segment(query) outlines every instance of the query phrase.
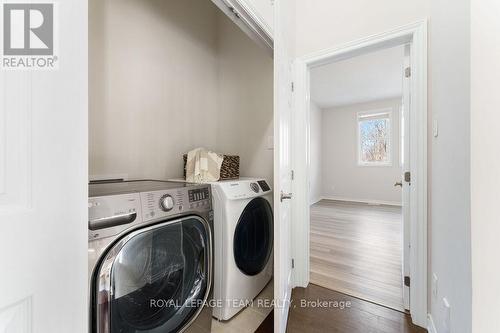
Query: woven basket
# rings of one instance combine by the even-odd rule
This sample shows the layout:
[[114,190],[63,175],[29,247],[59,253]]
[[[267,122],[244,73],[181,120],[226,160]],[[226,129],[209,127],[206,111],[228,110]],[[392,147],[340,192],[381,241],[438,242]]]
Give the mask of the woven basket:
[[[239,168],[240,164],[240,157],[235,155],[223,155],[223,161],[221,167],[220,180],[237,179],[239,178],[240,174]],[[184,179],[186,178],[186,174],[187,154],[183,154],[184,168]]]

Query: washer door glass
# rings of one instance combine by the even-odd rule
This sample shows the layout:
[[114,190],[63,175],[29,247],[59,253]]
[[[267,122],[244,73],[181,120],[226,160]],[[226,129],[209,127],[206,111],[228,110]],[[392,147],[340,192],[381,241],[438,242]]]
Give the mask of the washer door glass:
[[273,241],[273,216],[271,207],[268,201],[263,198],[259,197],[249,202],[243,211],[237,224],[234,236],[234,256],[237,267],[244,273],[251,276],[259,274],[266,266],[272,253]]
[[[210,245],[209,231],[206,223],[197,218],[190,218],[179,221],[162,224],[134,234],[123,244],[118,243],[108,254],[108,259],[102,263],[99,278],[99,284],[106,284],[106,271],[109,275],[110,293],[101,295],[106,299],[98,300],[98,313],[105,313],[97,320],[98,332],[107,331],[105,327],[109,326],[109,332],[123,332],[131,333],[140,332],[177,332],[194,318],[202,307],[209,289]],[[112,263],[110,269],[106,270],[106,262]]]

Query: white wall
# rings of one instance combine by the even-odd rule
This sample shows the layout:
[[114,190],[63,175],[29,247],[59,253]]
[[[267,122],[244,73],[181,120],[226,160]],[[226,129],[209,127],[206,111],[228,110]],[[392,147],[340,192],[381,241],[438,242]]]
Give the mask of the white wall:
[[[401,98],[359,104],[323,110],[322,129],[322,140],[323,144],[321,152],[323,157],[322,166],[322,196],[327,198],[358,201],[377,202],[395,204],[401,204],[402,194],[400,187],[395,187],[394,183],[401,180],[402,174],[400,163],[400,130],[399,117],[401,102]],[[392,166],[358,166],[358,131],[357,116],[358,112],[370,111],[383,109],[391,110],[391,156]]]
[[[199,0],[171,1],[140,0],[90,0],[90,147],[90,175],[127,175],[131,178],[151,178],[164,179],[182,176],[182,154],[199,145],[223,153],[239,154],[242,159],[241,170],[243,175],[266,176],[272,182],[272,165],[265,139],[272,124],[272,59],[233,24],[209,1]],[[231,78],[225,66],[243,67]]]
[[441,1],[421,0],[387,0],[375,1],[365,0],[341,1],[297,0],[296,5],[296,57],[385,31],[423,19],[428,18],[430,23],[429,40],[429,119],[438,116],[440,128],[439,138],[430,140],[429,188],[430,192],[429,203],[430,214],[429,225],[429,276],[434,270],[439,278],[438,296],[434,302],[429,294],[429,310],[437,326],[441,327],[444,317],[440,299],[447,297],[452,307],[451,316],[452,333],[471,332],[471,277],[470,244],[469,142],[470,138],[468,125],[469,117],[469,0],[445,0]]
[[310,203],[312,204],[318,202],[323,197],[322,184],[322,164],[324,152],[323,153],[322,126],[323,111],[311,100],[310,109],[310,134],[309,138],[310,152],[309,160],[310,180]]
[[500,121],[498,83],[500,79],[500,41],[497,36],[500,29],[500,3],[496,0],[479,1],[473,0],[471,7],[472,18],[471,25],[471,44],[472,49],[471,60],[471,81],[472,85],[471,104],[471,139],[472,235],[472,274],[473,290],[472,313],[473,332],[482,333],[492,333],[500,331],[500,283],[500,268],[498,257],[500,250],[499,241],[500,229],[498,209],[500,182],[500,156],[498,146],[500,139],[500,133],[498,129]]
[[468,0],[431,1],[430,47],[429,51],[430,71],[430,112],[429,123],[434,119],[438,121],[439,135],[429,140],[432,154],[430,187],[431,191],[430,205],[431,223],[430,233],[431,267],[429,274],[435,273],[438,277],[438,297],[429,296],[431,311],[437,330],[443,332],[443,322],[445,315],[443,308],[443,297],[451,303],[451,332],[471,332],[471,306],[472,288],[471,284],[470,209],[470,49],[470,9]]

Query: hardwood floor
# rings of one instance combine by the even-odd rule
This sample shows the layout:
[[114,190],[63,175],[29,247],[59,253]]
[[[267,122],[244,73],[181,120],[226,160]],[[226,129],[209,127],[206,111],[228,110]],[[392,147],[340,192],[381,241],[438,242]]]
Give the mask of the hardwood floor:
[[[311,284],[306,288],[295,288],[292,293],[292,302],[290,308],[287,330],[288,333],[308,333],[321,332],[344,333],[421,333],[427,331],[412,324],[410,316],[404,313],[352,297],[318,286]],[[269,323],[260,327],[258,333],[272,332]],[[314,304],[318,304],[318,300],[330,302],[328,307],[314,307]],[[344,308],[334,305],[344,304]]]
[[323,200],[311,207],[310,250],[310,279],[311,283],[333,290],[398,310],[403,312],[402,259],[402,224],[401,207],[383,205],[379,206],[357,203]]
[[274,311],[271,311],[255,332],[256,333],[273,333],[274,331]]

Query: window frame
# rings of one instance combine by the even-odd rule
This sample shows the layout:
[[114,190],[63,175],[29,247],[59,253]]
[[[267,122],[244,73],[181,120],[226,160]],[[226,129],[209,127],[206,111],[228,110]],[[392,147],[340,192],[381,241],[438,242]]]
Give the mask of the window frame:
[[[384,108],[382,109],[378,109],[366,111],[361,111],[356,113],[357,139],[357,162],[358,166],[367,167],[392,167],[393,165],[392,143],[393,131],[393,108]],[[366,162],[362,160],[361,137],[361,126],[362,118],[373,118],[375,119],[380,118],[388,120],[388,132],[387,147],[388,145],[387,154],[387,161],[381,162]]]

